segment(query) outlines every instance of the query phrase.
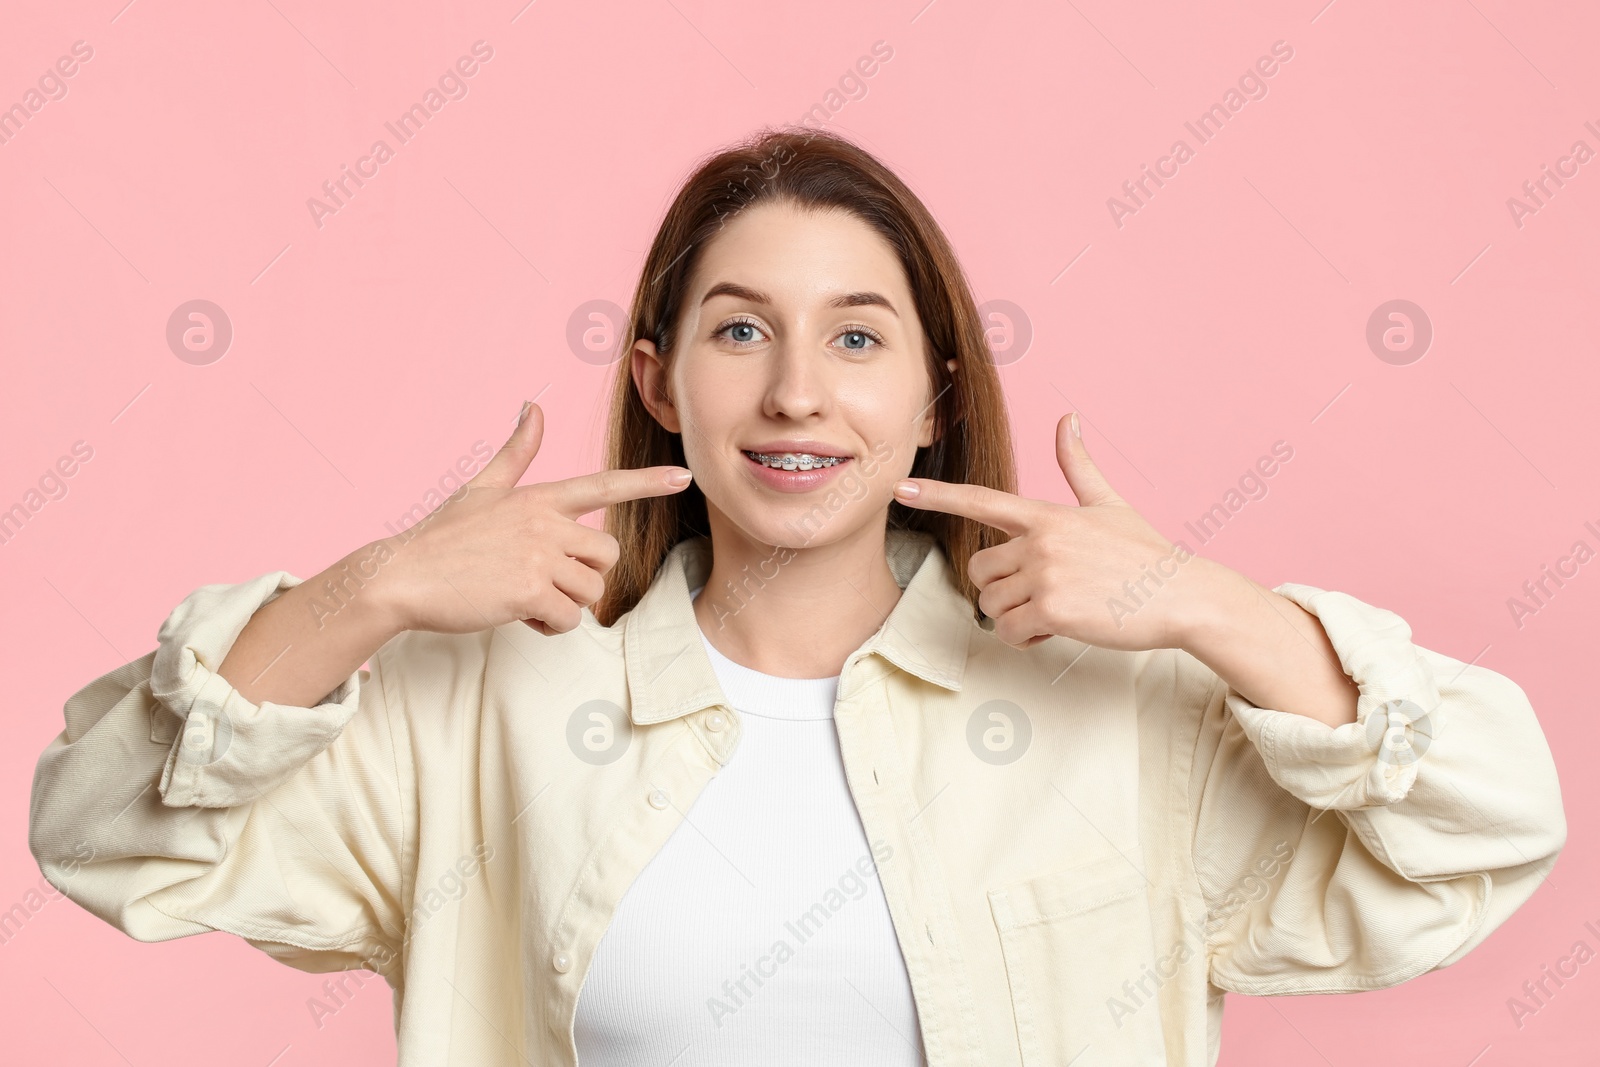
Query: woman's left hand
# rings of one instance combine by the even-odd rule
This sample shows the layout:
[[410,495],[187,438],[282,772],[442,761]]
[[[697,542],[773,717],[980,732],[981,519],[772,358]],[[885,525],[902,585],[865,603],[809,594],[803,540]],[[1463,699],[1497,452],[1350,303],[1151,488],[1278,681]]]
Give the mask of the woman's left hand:
[[[1055,634],[1105,648],[1123,650],[1183,647],[1205,604],[1218,565],[1170,542],[1115,492],[1086,452],[1073,414],[1058,422],[1056,444],[1058,463],[1080,505],[1074,506],[1027,498],[981,486],[921,478],[907,479],[896,486],[896,499],[909,506],[965,516],[1010,533],[1010,541],[973,553],[967,571],[980,593],[979,608],[996,620],[995,634],[1004,641],[1022,649]],[[917,495],[908,498],[899,490],[916,485]]]

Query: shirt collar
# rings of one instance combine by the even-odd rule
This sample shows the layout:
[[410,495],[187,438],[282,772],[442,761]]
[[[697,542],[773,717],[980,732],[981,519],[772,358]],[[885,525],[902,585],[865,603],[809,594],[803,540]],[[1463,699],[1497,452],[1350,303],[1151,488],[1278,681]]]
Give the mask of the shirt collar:
[[[711,564],[710,538],[699,536],[681,541],[670,550],[645,594],[625,618],[624,652],[633,723],[641,725],[661,722],[726,702],[705,651],[689,592],[708,578]],[[970,603],[955,584],[949,562],[932,535],[924,531],[886,530],[885,556],[902,594],[883,624],[861,647],[865,652],[877,654],[904,671],[952,691],[960,691],[974,615]]]

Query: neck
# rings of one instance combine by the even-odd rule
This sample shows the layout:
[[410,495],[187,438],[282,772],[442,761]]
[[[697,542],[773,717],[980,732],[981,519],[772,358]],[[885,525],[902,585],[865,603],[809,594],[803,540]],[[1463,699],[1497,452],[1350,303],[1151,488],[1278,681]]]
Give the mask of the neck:
[[770,675],[794,678],[821,678],[840,674],[845,660],[879,629],[901,595],[885,556],[886,509],[878,520],[833,543],[813,547],[781,548],[752,539],[710,508],[713,564],[703,590],[694,602],[695,617],[712,646],[736,663]]

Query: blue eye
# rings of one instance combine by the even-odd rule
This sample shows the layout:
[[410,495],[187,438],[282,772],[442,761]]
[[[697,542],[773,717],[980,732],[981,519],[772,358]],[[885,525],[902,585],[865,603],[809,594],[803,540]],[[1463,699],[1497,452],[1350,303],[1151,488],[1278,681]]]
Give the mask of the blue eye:
[[840,336],[844,341],[845,350],[855,353],[865,352],[869,347],[881,347],[884,343],[883,338],[875,331],[863,325],[853,324],[846,327]]
[[732,331],[744,331],[738,336],[727,336],[730,340],[741,348],[756,343],[754,334],[760,331],[760,327],[755,323],[749,320],[739,319],[724,324],[714,332],[714,336],[721,336],[730,335]]

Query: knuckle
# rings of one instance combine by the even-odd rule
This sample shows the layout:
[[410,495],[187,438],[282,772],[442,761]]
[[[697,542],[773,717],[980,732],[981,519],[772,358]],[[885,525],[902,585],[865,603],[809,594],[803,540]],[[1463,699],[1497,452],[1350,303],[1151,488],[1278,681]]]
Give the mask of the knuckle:
[[585,567],[575,584],[575,600],[584,605],[592,605],[603,596],[605,587],[603,580],[598,573],[589,568]]
[[1044,620],[1057,627],[1072,625],[1075,621],[1073,608],[1068,599],[1059,595],[1046,597],[1040,606],[1040,613]]
[[597,487],[600,495],[607,501],[616,499],[621,495],[623,484],[622,478],[619,471],[609,469],[598,473]]
[[519,487],[512,491],[512,499],[530,515],[544,515],[553,511],[556,503],[555,491],[547,484],[541,484]]
[[547,620],[558,633],[567,633],[576,629],[581,621],[581,610],[569,600],[566,606],[558,609],[552,613],[552,619]]
[[[550,526],[567,517],[560,512],[560,503],[554,493],[540,493],[535,496],[525,496],[522,500],[522,511],[518,517],[536,533],[543,534],[550,530]],[[539,537],[539,541],[543,542],[546,537]]]
[[564,629],[561,625],[561,613],[557,603],[557,598],[549,586],[545,585],[541,589],[531,612],[531,616],[538,619],[543,625],[553,632],[560,632]]
[[528,617],[543,620],[546,614],[547,606],[544,596],[546,585],[541,579],[530,577],[523,583],[516,601],[516,610]]

